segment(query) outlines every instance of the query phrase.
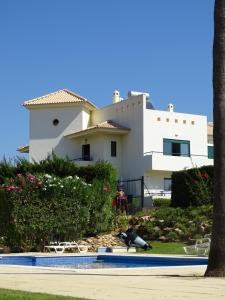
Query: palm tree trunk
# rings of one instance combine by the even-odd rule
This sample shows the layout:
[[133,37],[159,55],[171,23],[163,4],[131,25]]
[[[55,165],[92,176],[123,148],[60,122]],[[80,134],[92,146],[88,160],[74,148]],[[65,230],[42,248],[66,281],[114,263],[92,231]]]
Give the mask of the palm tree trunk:
[[214,164],[214,206],[213,217],[212,240],[210,249],[208,267],[204,276],[217,277],[225,277],[225,0],[215,0],[214,21],[214,34],[213,57],[213,98],[214,106],[213,110],[214,118],[214,145],[215,149]]

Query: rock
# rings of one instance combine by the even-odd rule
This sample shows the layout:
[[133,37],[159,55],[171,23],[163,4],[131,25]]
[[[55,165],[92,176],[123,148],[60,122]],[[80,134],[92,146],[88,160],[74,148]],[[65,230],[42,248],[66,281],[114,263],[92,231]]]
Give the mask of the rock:
[[163,231],[169,232],[173,230],[173,228],[169,227],[165,227],[164,229],[163,227]]
[[149,216],[143,216],[142,218],[141,216],[141,221],[142,221],[146,222],[150,220],[151,217]]
[[122,246],[123,244],[120,240],[115,237],[115,233],[113,233],[111,234],[99,235],[95,237],[91,237],[81,240],[77,241],[80,243],[78,244],[84,244],[89,246],[89,251],[91,252],[96,251],[98,247],[109,247],[118,246]]
[[181,229],[177,228],[175,228],[174,231],[179,234],[182,234],[183,232]]
[[160,236],[158,239],[158,240],[163,242],[167,241],[167,238],[164,236]]
[[154,231],[160,231],[161,230],[160,227],[156,226],[152,229],[154,229]]

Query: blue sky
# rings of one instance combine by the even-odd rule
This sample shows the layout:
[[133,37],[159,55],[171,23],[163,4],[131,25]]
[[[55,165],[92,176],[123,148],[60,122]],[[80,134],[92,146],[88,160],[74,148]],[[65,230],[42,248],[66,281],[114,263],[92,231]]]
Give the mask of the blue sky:
[[15,151],[17,147],[28,143],[29,129],[29,118],[28,111],[21,106],[22,102],[60,89],[67,88],[87,98],[99,107],[110,104],[113,90],[118,89],[122,97],[126,97],[129,90],[133,90],[149,92],[152,101],[156,109],[164,110],[169,102],[173,102],[176,112],[182,112],[207,115],[210,122],[212,119],[212,54],[213,32],[213,0],[112,0],[19,0],[1,0],[0,5],[0,33],[1,39],[0,54],[0,96],[1,106],[0,113],[1,139],[0,157],[12,158],[19,154]]

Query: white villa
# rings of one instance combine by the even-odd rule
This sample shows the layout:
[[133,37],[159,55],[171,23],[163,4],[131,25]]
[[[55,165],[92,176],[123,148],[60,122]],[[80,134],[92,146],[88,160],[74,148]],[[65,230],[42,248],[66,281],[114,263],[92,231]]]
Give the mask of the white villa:
[[150,102],[148,93],[136,92],[129,92],[126,100],[121,99],[118,91],[113,92],[113,102],[106,107],[98,108],[85,98],[70,91],[63,89],[47,95],[24,102],[23,106],[30,111],[30,128],[29,145],[19,147],[18,151],[29,154],[29,160],[40,161],[53,152],[57,155],[63,157],[67,156],[79,165],[85,165],[92,164],[100,160],[108,161],[118,169],[119,178],[125,180],[144,177],[145,187],[150,193],[166,193],[170,191],[171,181],[171,173],[175,171],[200,166],[213,164],[213,124],[207,122],[206,116],[188,114],[174,112],[173,105],[169,104],[165,111],[156,110]]

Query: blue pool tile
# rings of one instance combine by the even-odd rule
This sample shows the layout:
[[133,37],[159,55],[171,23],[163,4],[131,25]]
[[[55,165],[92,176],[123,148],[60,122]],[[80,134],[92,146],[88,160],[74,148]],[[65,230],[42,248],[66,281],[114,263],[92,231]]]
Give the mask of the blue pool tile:
[[125,268],[138,267],[152,267],[175,266],[180,266],[203,265],[207,265],[208,261],[207,258],[195,258],[163,257],[150,257],[142,256],[108,255],[101,255],[91,256],[85,255],[83,256],[4,256],[0,257],[0,264],[23,265],[32,266],[55,267],[87,268],[121,267]]

